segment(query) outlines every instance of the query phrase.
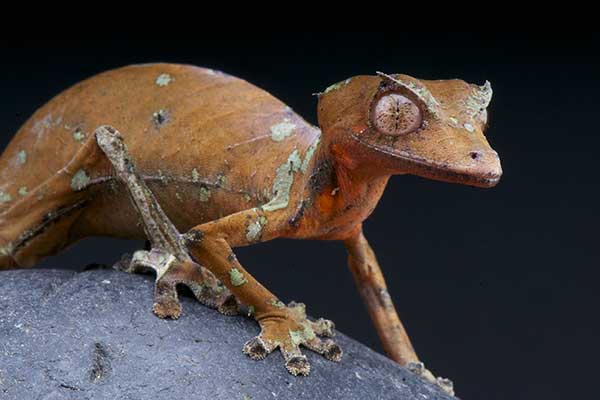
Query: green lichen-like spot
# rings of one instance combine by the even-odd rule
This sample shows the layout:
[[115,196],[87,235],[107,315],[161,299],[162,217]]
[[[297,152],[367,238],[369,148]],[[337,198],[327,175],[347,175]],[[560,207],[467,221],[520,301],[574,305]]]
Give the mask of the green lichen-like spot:
[[316,338],[315,334],[311,327],[307,324],[304,324],[301,330],[294,331],[290,330],[289,332],[292,343],[296,346],[307,342]]
[[192,182],[196,183],[199,182],[200,178],[200,176],[196,168],[195,167],[192,171]]
[[80,142],[85,138],[85,134],[78,128],[78,130],[77,128],[73,134],[73,139],[78,142]]
[[268,302],[268,303],[277,308],[281,309],[285,307],[285,304],[279,300],[277,299],[270,299]]
[[8,245],[1,247],[0,248],[0,255],[4,256],[8,256],[12,254],[13,246],[9,243]]
[[25,150],[20,150],[17,155],[18,164],[23,165],[27,162],[27,154]]
[[255,313],[255,307],[251,305],[247,307],[248,311],[248,317],[252,317]]
[[23,186],[18,189],[18,194],[22,196],[26,196],[28,192],[28,190],[26,186]]
[[219,175],[218,176],[216,182],[216,186],[221,188],[225,188],[227,184],[227,179],[225,175],[221,174]]
[[333,84],[329,86],[325,89],[324,93],[328,93],[338,89],[342,86],[342,82],[338,82],[338,83]]
[[283,140],[292,134],[296,126],[296,125],[292,123],[287,118],[282,122],[278,123],[270,127],[272,141],[273,140],[279,142]]
[[87,174],[83,169],[79,169],[74,175],[71,181],[71,187],[74,191],[78,191],[83,189],[88,185],[90,181],[90,177]]
[[237,287],[243,285],[248,282],[247,281],[244,275],[236,268],[232,268],[229,273],[230,275],[230,280],[232,285]]
[[209,188],[205,186],[201,186],[199,190],[199,200],[202,202],[208,202],[211,196],[211,192]]
[[170,74],[164,73],[162,74],[161,74],[156,78],[155,83],[160,87],[164,87],[168,85],[174,80],[171,76]]
[[290,191],[294,180],[294,175],[301,167],[302,161],[298,151],[296,148],[289,156],[286,162],[277,168],[275,177],[272,188],[272,194],[273,196],[269,202],[261,207],[266,211],[273,211],[287,207],[289,200]]
[[263,227],[267,224],[267,218],[264,216],[260,216],[254,221],[250,222],[247,226],[246,237],[249,242],[254,242],[259,240],[262,234]]
[[296,149],[290,154],[286,162],[277,168],[271,191],[272,197],[270,201],[260,207],[265,211],[273,211],[287,207],[289,200],[290,191],[294,180],[294,174],[299,171],[304,173],[308,168],[309,163],[317,149],[320,142],[320,135],[309,147],[306,152],[304,160],[302,160],[298,150]]
[[313,156],[320,142],[320,135],[309,147],[306,152],[300,168],[304,174],[307,170],[309,163]]
[[12,200],[12,196],[9,194],[3,191],[0,191],[0,203],[6,203],[11,201]]
[[349,78],[345,80],[331,85],[325,89],[324,93],[328,93],[339,89],[343,86],[348,85],[352,80],[352,78]]

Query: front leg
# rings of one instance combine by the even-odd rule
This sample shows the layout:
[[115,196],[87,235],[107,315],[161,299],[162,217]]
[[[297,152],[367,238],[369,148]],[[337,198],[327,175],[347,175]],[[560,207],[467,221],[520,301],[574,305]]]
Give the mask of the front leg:
[[351,236],[344,241],[348,254],[348,263],[356,284],[376,328],[385,352],[390,358],[414,372],[435,383],[449,393],[453,394],[452,382],[447,379],[437,378],[425,368],[419,360],[403,325],[398,315],[388,291],[382,272],[375,255],[364,235],[360,225],[355,230]]
[[231,248],[274,238],[282,224],[286,224],[289,216],[282,212],[265,212],[259,208],[253,208],[195,227],[186,234],[189,249],[194,258],[204,265],[244,304],[249,308],[250,312],[260,324],[261,330],[260,334],[246,343],[243,349],[244,353],[256,360],[264,359],[267,354],[278,348],[284,356],[286,369],[293,375],[308,375],[310,367],[306,357],[301,353],[300,345],[308,348],[321,354],[332,361],[340,361],[342,354],[341,348],[330,339],[322,340],[316,336],[334,336],[333,322],[322,319],[312,321],[308,319],[303,304],[293,302],[285,306],[278,298],[255,279],[241,266]]

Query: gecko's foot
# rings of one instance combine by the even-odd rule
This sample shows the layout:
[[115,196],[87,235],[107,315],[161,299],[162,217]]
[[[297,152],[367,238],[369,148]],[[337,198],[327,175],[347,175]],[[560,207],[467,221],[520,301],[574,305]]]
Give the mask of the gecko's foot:
[[157,317],[177,319],[181,314],[182,308],[178,298],[177,285],[183,284],[190,289],[198,301],[227,315],[234,315],[238,313],[239,305],[238,301],[220,281],[209,271],[191,260],[180,261],[172,255],[161,250],[153,249],[149,251],[142,250],[137,251],[131,256],[126,255],[113,266],[117,269],[132,273],[142,272],[152,270],[156,272],[155,295],[155,301],[152,308]]
[[434,384],[439,387],[447,393],[454,396],[454,387],[453,382],[449,379],[440,377],[436,377],[433,373],[426,368],[422,362],[411,362],[406,365],[406,367],[408,370]]
[[261,333],[257,336],[251,339],[244,345],[243,352],[253,359],[258,360],[264,359],[271,352],[279,348],[283,355],[286,369],[294,376],[300,375],[305,376],[310,373],[310,365],[306,357],[300,350],[301,345],[322,355],[332,361],[340,361],[342,356],[342,348],[331,339],[322,340],[317,336],[325,336],[330,337],[334,335],[334,324],[330,321],[322,319],[311,321],[307,318],[304,304],[292,302],[286,307],[281,303],[281,313],[267,315],[260,319]]

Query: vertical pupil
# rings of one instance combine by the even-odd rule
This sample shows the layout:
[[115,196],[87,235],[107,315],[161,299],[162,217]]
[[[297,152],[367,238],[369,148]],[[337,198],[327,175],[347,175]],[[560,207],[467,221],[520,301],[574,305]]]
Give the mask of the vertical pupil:
[[414,131],[420,127],[422,120],[421,111],[411,100],[400,94],[394,93],[381,97],[377,102],[373,114],[372,121],[377,129],[382,133],[388,135],[402,135]]

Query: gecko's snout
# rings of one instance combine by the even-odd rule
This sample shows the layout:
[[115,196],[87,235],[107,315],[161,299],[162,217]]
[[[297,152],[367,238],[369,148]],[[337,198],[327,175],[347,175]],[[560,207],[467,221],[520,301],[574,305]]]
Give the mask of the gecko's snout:
[[469,175],[473,177],[474,185],[487,188],[497,185],[503,173],[499,156],[497,152],[491,149],[487,150],[470,151],[468,156],[472,161],[472,167],[468,168],[466,172]]

